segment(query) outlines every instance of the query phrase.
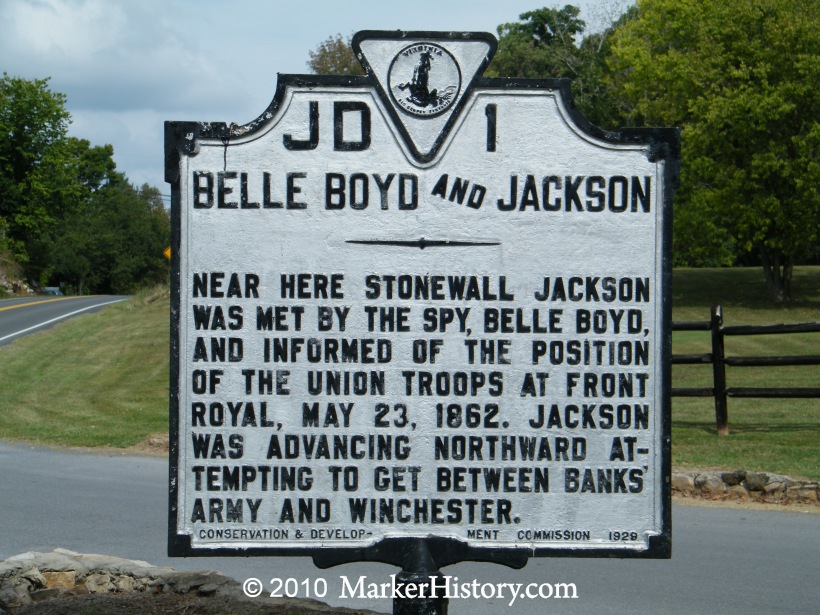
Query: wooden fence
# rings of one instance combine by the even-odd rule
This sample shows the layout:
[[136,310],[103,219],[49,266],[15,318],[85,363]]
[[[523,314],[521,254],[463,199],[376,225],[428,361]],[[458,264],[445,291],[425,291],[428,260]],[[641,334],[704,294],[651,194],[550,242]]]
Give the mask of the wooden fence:
[[713,388],[672,388],[671,396],[686,397],[714,397],[717,433],[724,436],[728,435],[728,398],[820,398],[820,388],[728,387],[726,376],[726,366],[741,367],[820,365],[820,355],[786,356],[759,356],[725,357],[724,342],[726,336],[734,336],[820,332],[820,322],[792,324],[733,326],[724,326],[722,309],[719,305],[713,306],[710,321],[682,322],[673,322],[672,331],[710,331],[712,352],[704,354],[672,354],[672,364],[712,364]]

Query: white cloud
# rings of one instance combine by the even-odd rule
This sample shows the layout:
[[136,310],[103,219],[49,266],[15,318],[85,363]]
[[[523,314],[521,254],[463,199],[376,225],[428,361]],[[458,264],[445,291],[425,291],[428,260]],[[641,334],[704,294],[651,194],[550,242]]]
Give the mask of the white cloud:
[[230,80],[232,73],[221,70],[201,48],[194,36],[185,37],[186,31],[163,17],[169,2],[150,0],[122,3],[99,0],[4,0],[3,12],[7,17],[0,26],[3,51],[10,60],[4,70],[29,78],[51,76],[53,89],[68,93],[70,109],[128,110],[151,108],[167,109],[188,108],[201,111],[214,103],[225,104],[230,100],[223,88],[214,90],[210,86],[226,77]]
[[97,53],[105,51],[115,43],[126,21],[120,7],[115,4],[107,4],[99,0],[87,0],[79,2],[67,2],[60,0],[30,0],[29,2],[17,1],[6,2],[4,34],[18,51],[27,50],[37,58],[58,58],[65,63],[83,63]]

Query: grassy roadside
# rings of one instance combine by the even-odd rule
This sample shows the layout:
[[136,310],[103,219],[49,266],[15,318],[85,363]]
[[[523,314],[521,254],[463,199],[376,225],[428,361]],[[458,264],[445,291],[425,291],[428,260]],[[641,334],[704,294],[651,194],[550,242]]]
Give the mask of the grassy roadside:
[[140,294],[130,301],[110,306],[101,311],[67,320],[45,331],[26,336],[0,349],[0,438],[63,446],[127,447],[143,440],[151,433],[168,431],[168,416],[169,292],[161,287]]
[[[126,447],[139,443],[153,433],[167,432],[168,335],[168,291],[155,289],[97,313],[71,319],[47,331],[23,338],[0,349],[0,438],[63,446]],[[673,398],[673,466],[678,467],[713,467],[777,472],[820,479],[820,405],[818,400],[755,400],[733,399],[729,401],[730,438],[716,438],[712,399]],[[795,299],[788,307],[773,306],[767,301],[760,269],[675,270],[673,278],[673,319],[678,320],[706,320],[712,303],[722,303],[727,325],[820,321],[820,266],[797,269],[793,288]],[[818,334],[732,338],[727,341],[727,355],[818,354]],[[730,368],[728,379],[730,386],[820,386],[817,366],[772,369]],[[674,366],[673,375],[674,386],[710,386],[710,366]],[[709,333],[681,332],[673,336],[674,353],[709,352]]]

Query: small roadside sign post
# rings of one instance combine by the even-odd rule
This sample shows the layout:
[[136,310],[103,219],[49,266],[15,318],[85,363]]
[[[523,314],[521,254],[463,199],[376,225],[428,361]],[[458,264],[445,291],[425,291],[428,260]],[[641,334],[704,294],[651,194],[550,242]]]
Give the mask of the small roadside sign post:
[[364,560],[399,565],[398,587],[425,586],[427,593],[402,592],[393,605],[396,613],[446,613],[448,593],[440,568],[466,559],[523,567],[529,557],[670,557],[671,548],[670,472],[671,202],[679,166],[679,133],[674,129],[632,129],[610,134],[590,125],[574,110],[567,81],[491,79],[481,76],[497,47],[490,34],[362,31],[352,43],[368,74],[362,77],[280,75],[273,101],[260,117],[243,126],[201,122],[166,122],[166,178],[172,187],[172,325],[169,550],[171,556],[310,555],[319,567]]

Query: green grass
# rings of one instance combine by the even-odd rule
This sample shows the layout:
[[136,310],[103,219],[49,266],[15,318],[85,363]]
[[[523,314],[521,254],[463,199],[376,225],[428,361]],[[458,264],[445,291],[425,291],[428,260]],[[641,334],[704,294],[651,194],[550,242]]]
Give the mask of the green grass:
[[64,446],[125,447],[141,442],[151,433],[168,432],[169,296],[167,289],[160,288],[144,292],[127,302],[110,306],[99,312],[67,320],[43,332],[26,336],[0,349],[0,438]]
[[[113,306],[94,314],[73,318],[45,332],[28,336],[0,349],[0,438],[65,446],[126,447],[143,441],[149,434],[167,431],[168,339],[168,290],[157,289],[140,294],[130,302]],[[673,398],[673,466],[755,470],[820,478],[820,400],[770,399],[729,399],[729,438],[716,437],[713,399]],[[793,291],[795,300],[786,306],[772,305],[766,298],[766,290],[760,269],[678,269],[673,273],[673,320],[707,320],[712,303],[723,305],[725,325],[820,321],[820,267],[803,267],[796,270]],[[726,355],[796,355],[820,353],[820,334],[727,337]],[[728,368],[728,386],[820,386],[820,367],[809,366],[778,368]],[[673,367],[673,386],[711,386],[711,365]],[[709,353],[709,332],[675,332],[672,345],[674,353]]]

